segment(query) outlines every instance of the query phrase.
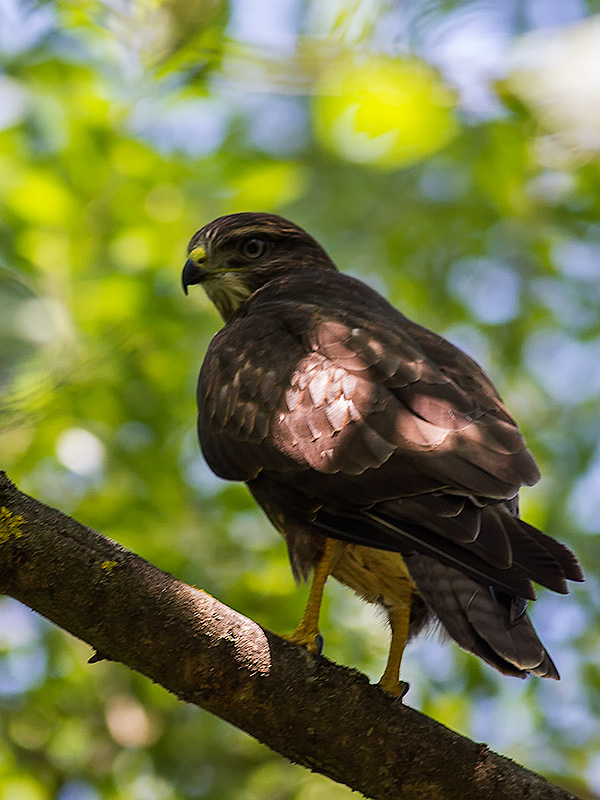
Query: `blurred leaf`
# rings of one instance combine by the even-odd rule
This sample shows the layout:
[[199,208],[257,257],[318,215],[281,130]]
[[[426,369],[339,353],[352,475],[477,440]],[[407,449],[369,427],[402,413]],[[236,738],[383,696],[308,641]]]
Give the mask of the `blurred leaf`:
[[451,92],[428,65],[415,59],[397,59],[378,57],[335,61],[322,74],[316,88],[316,96],[313,104],[316,133],[322,144],[352,161],[376,165],[386,168],[396,168],[420,161],[441,149],[457,134],[458,126],[452,111],[453,97]]

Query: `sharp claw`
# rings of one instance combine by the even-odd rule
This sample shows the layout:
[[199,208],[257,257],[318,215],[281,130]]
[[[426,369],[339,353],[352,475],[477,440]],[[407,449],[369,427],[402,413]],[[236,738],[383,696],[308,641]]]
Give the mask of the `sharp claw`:
[[323,636],[319,633],[313,634],[309,634],[296,630],[293,634],[281,637],[304,648],[312,654],[321,655],[322,653],[324,641]]
[[408,691],[410,687],[408,682],[399,680],[389,685],[386,681],[381,681],[377,684],[386,694],[390,695],[397,700],[401,702]]
[[97,663],[104,660],[110,660],[110,659],[99,651],[97,651],[89,658],[87,663],[92,664]]

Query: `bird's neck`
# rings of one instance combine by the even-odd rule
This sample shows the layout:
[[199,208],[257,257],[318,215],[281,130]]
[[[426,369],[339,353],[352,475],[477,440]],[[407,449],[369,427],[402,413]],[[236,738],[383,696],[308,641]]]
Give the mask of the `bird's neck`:
[[218,311],[224,321],[228,322],[233,315],[244,301],[253,293],[253,289],[242,279],[240,275],[234,272],[228,272],[220,275],[218,280],[207,281],[204,286],[207,295]]

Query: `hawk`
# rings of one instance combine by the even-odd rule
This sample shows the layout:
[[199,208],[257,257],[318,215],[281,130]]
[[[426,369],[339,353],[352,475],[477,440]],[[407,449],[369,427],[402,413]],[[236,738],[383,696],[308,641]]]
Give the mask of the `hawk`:
[[210,342],[200,373],[197,392],[199,441],[208,465],[220,478],[244,482],[286,542],[295,579],[313,578],[306,609],[290,640],[319,653],[322,641],[317,624],[324,586],[330,574],[367,601],[385,608],[392,632],[388,662],[379,685],[394,696],[402,696],[408,686],[398,678],[406,641],[436,620],[457,643],[503,673],[524,678],[529,673],[558,680],[559,674],[527,616],[527,601],[535,599],[532,581],[560,593],[568,593],[567,582],[584,580],[578,561],[568,548],[519,518],[518,490],[539,480],[537,464],[491,381],[475,361],[440,336],[410,320],[363,282],[339,272],[323,248],[306,231],[276,214],[240,213],[216,218],[192,236],[182,277],[183,287],[200,283],[226,323]]

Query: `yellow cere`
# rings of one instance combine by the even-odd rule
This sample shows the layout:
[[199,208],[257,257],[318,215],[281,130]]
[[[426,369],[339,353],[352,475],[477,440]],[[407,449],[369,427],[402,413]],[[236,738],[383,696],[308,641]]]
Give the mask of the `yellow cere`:
[[202,262],[206,260],[206,253],[205,248],[201,246],[196,246],[189,254],[189,259],[197,264]]
[[23,521],[23,517],[20,515],[15,515],[4,506],[0,507],[0,544],[5,543],[12,538],[17,538],[22,535],[21,528]]

